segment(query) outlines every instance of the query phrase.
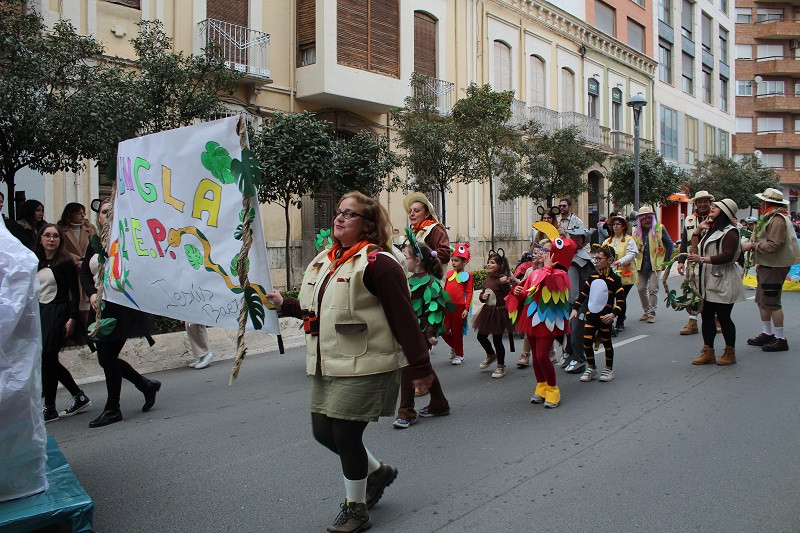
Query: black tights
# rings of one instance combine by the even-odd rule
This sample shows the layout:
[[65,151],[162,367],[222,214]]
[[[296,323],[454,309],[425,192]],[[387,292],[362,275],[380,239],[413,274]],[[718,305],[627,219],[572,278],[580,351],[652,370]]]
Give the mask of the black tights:
[[139,390],[143,392],[148,388],[150,382],[130,366],[126,361],[119,359],[119,355],[124,347],[126,339],[118,340],[98,341],[96,345],[99,364],[103,369],[105,374],[108,398],[106,404],[106,409],[118,409],[120,404],[121,386],[123,377],[129,381]]
[[492,340],[494,345],[494,349],[488,339],[489,335],[487,334],[478,334],[477,339],[486,352],[487,356],[494,353],[497,357],[497,365],[505,365],[505,350],[502,342],[503,336],[502,334],[496,335],[492,335]]
[[61,364],[58,358],[59,350],[49,352],[45,351],[42,352],[42,378],[44,402],[45,406],[54,406],[56,401],[56,397],[58,382],[61,382],[71,395],[75,396],[81,393],[81,388],[77,385],[69,371]]
[[[626,314],[627,304],[622,308],[622,312],[616,319],[616,325],[619,326],[624,325],[626,318]],[[634,283],[629,285],[622,285],[623,294],[621,299],[627,303],[627,297],[631,290],[634,286]]]
[[701,314],[702,322],[701,328],[704,344],[712,348],[714,347],[714,342],[717,332],[714,317],[718,318],[726,346],[735,347],[736,330],[735,325],[731,318],[733,304],[727,304],[711,302],[704,300]]
[[355,421],[332,418],[320,413],[311,413],[313,434],[316,440],[324,446],[339,455],[344,476],[347,480],[358,480],[365,479],[368,474],[368,467],[367,452],[362,440],[363,433],[368,423],[364,421]]
[[611,324],[603,323],[599,315],[586,312],[585,319],[583,341],[583,347],[587,361],[589,367],[596,368],[594,348],[593,344],[596,336],[603,345],[605,352],[605,366],[611,370],[613,366],[614,352],[611,339]]

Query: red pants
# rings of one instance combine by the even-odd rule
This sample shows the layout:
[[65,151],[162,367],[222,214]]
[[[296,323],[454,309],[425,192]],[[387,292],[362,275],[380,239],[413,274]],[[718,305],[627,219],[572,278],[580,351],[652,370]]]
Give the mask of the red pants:
[[532,363],[537,383],[545,382],[550,386],[556,386],[556,376],[554,367],[549,355],[553,344],[554,337],[530,337],[529,335],[528,340],[531,346],[532,352]]
[[[415,419],[417,415],[414,405],[415,395],[414,387],[406,369],[403,369],[401,376],[400,395],[400,405],[398,410],[397,417],[409,420]],[[436,376],[430,388],[430,402],[427,407],[431,413],[437,414],[449,412],[450,408],[449,404],[444,395],[438,376]]]
[[440,336],[453,350],[455,356],[464,357],[463,340],[463,330],[466,319],[462,318],[462,314],[466,309],[466,305],[460,305],[456,304],[456,311],[445,311],[444,324],[445,332]]

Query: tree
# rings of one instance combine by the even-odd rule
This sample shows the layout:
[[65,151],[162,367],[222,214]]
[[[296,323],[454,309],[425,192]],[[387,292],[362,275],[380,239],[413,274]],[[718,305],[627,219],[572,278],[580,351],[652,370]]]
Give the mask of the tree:
[[514,176],[503,176],[505,189],[500,198],[505,200],[523,196],[552,205],[554,198],[561,196],[578,197],[581,193],[590,189],[589,182],[583,178],[584,174],[594,163],[602,163],[607,157],[602,151],[588,147],[577,126],[573,125],[550,133],[539,133],[537,127],[527,141],[520,143],[522,173]]
[[398,131],[398,147],[406,152],[403,161],[415,190],[426,191],[436,190],[440,195],[442,211],[442,221],[446,226],[446,193],[451,191],[451,184],[463,180],[465,167],[469,158],[464,143],[452,115],[443,115],[436,108],[436,97],[432,92],[425,90],[429,77],[415,73],[411,78],[412,96],[406,98],[405,107],[391,112],[391,118]]
[[693,170],[689,183],[690,190],[692,194],[704,189],[708,191],[718,199],[729,198],[735,201],[741,210],[747,207],[758,207],[760,200],[753,195],[763,192],[767,187],[779,187],[779,178],[772,167],[764,167],[758,158],[750,155],[744,157],[739,163],[726,156],[712,156],[698,162]]
[[293,206],[300,207],[302,197],[312,192],[329,178],[329,174],[334,165],[335,143],[329,123],[317,120],[312,113],[307,112],[291,114],[277,112],[268,117],[264,125],[252,138],[252,148],[261,166],[263,178],[259,190],[259,202],[273,203],[283,207],[285,216],[285,251],[287,288],[292,287],[289,209]]
[[392,191],[400,187],[400,179],[394,171],[401,163],[401,157],[389,149],[389,139],[385,136],[376,136],[369,132],[364,131],[349,139],[341,140],[336,143],[336,153],[334,170],[329,177],[329,184],[331,189],[337,196],[353,190],[358,190],[369,196],[374,196],[384,189]]
[[[649,149],[640,154],[640,204],[645,205],[658,206],[667,202],[667,198],[678,191],[682,183],[688,179],[688,175],[686,171],[665,161],[661,154],[655,150]],[[628,155],[618,158],[607,178],[611,183],[608,192],[617,204],[622,205],[632,204],[634,200],[634,193],[635,171],[633,158]]]
[[458,101],[453,108],[453,118],[459,134],[465,144],[464,148],[469,155],[469,160],[464,171],[464,177],[466,181],[488,182],[490,197],[491,247],[495,248],[495,231],[494,178],[502,176],[513,181],[520,171],[516,149],[517,134],[507,123],[511,115],[512,91],[494,92],[489,85],[478,86],[473,83],[466,89],[467,97]]

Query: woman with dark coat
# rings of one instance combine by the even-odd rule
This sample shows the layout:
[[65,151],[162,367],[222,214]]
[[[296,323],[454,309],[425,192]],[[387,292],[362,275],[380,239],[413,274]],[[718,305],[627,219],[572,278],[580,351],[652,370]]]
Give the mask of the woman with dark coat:
[[42,203],[33,199],[24,201],[17,220],[17,224],[21,227],[22,231],[18,237],[23,244],[32,250],[34,250],[37,240],[38,231],[46,224],[43,217],[44,213],[44,207]]

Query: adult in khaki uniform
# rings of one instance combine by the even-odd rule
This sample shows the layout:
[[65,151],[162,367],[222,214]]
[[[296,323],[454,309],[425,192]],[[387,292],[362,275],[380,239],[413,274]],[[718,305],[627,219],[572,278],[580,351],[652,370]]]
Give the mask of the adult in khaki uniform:
[[408,214],[410,224],[418,242],[424,242],[431,250],[436,251],[438,259],[445,268],[450,260],[451,251],[449,238],[446,229],[437,219],[433,206],[424,194],[420,192],[414,192],[405,196],[403,201],[405,210]]
[[742,244],[742,250],[746,252],[752,251],[752,263],[756,264],[757,286],[755,300],[758,306],[762,324],[762,333],[756,337],[748,339],[747,344],[760,347],[766,352],[788,351],[788,343],[784,333],[784,315],[781,304],[782,285],[791,266],[800,262],[800,249],[788,211],[789,202],[784,200],[782,192],[773,188],[768,188],[761,194],[755,194],[761,200],[760,211],[762,217],[752,234],[749,242]]
[[[708,216],[711,208],[711,204],[714,200],[714,196],[705,190],[699,190],[691,200],[694,204],[696,210],[684,220],[684,227],[680,247],[680,253],[697,253],[699,241],[706,231],[701,229],[701,232],[698,237],[692,237],[693,233]],[[690,316],[686,326],[680,330],[680,335],[689,335],[698,333],[698,329],[696,315],[691,309],[686,308]],[[680,275],[685,275],[685,258],[678,261],[677,269]]]
[[[620,299],[627,301],[627,297],[633,286],[637,283],[638,275],[636,260],[639,253],[636,242],[633,237],[629,234],[630,230],[628,220],[622,216],[615,215],[608,218],[613,234],[602,244],[613,247],[617,259],[613,264],[613,268],[618,271],[622,284],[623,292]],[[611,330],[613,335],[623,331],[626,317],[625,307],[622,307],[622,312],[616,318],[615,328]]]
[[637,287],[644,315],[639,320],[654,324],[658,299],[658,284],[665,260],[671,257],[674,245],[668,233],[661,223],[657,222],[656,216],[651,206],[642,206],[637,216],[637,227],[633,235],[638,247],[639,253],[636,260],[638,274]]

